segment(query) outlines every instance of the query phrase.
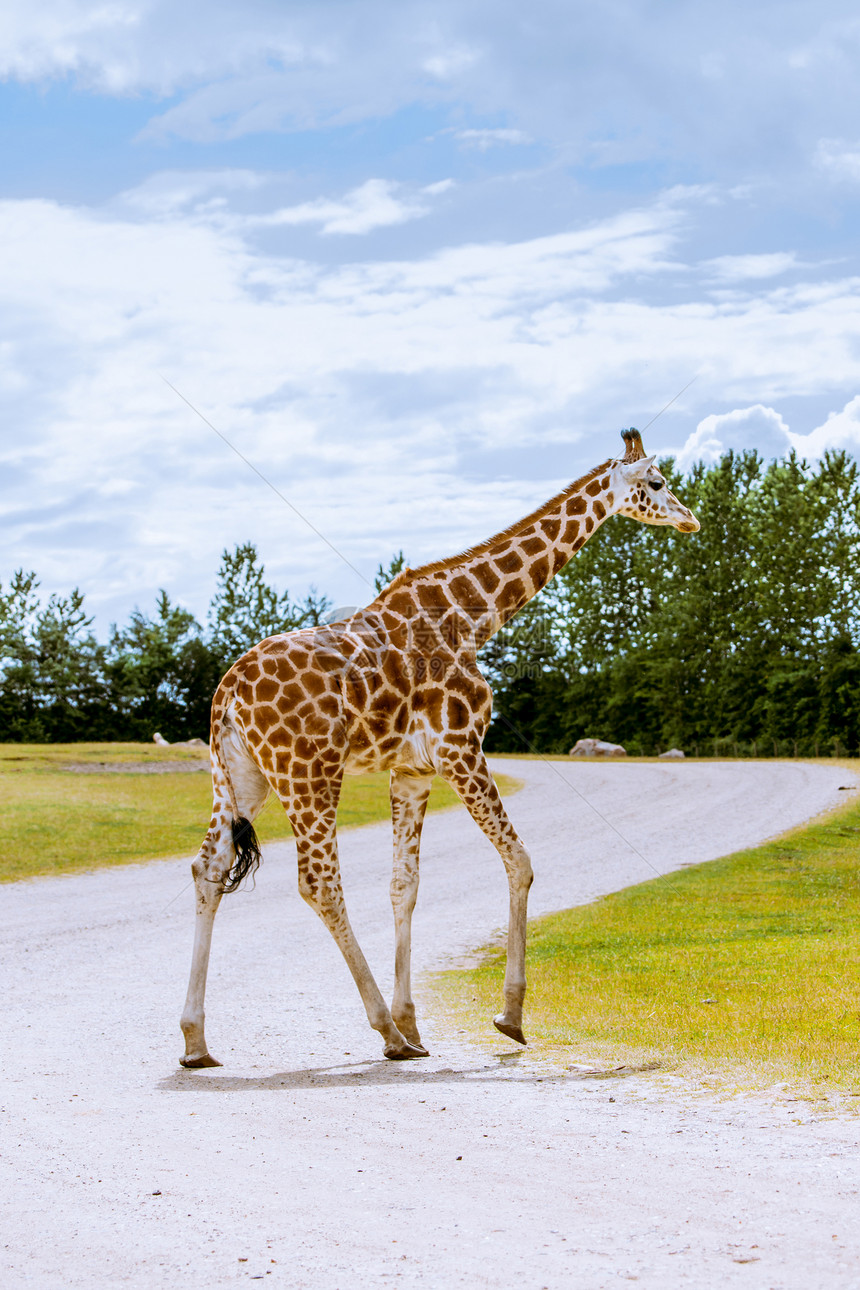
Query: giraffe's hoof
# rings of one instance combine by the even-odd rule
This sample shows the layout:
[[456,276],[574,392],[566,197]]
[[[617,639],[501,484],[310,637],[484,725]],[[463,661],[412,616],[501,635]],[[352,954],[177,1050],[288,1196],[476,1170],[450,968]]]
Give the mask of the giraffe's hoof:
[[387,1045],[384,1051],[384,1055],[387,1059],[396,1061],[405,1060],[429,1056],[428,1051],[421,1045],[416,1046],[406,1041],[401,1045]]
[[506,1020],[504,1014],[494,1017],[494,1025],[498,1031],[516,1042],[525,1046],[527,1042],[520,1025],[512,1024]]
[[203,1068],[218,1067],[223,1065],[207,1052],[203,1056],[194,1058],[184,1057],[180,1058],[180,1065],[187,1069],[198,1069]]
[[424,1046],[414,1020],[410,1023],[409,1021],[404,1022],[395,1017],[394,1021],[400,1032],[408,1043],[413,1047],[424,1050]]

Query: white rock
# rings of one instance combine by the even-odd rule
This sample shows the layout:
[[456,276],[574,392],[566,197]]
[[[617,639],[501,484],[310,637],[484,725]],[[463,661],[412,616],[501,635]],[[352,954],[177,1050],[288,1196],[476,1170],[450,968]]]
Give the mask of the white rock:
[[170,747],[178,749],[208,749],[208,743],[197,737],[188,740],[171,743],[164,738],[159,732],[153,735],[153,741],[156,745]]
[[626,751],[622,746],[592,738],[579,739],[569,753],[570,757],[623,757],[627,755]]

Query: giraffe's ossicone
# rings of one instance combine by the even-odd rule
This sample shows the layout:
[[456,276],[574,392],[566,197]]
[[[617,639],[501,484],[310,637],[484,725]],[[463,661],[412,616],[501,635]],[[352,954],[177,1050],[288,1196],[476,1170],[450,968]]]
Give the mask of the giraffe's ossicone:
[[[417,896],[419,844],[428,795],[435,774],[449,782],[502,857],[509,883],[510,909],[503,1011],[494,1021],[500,1032],[523,1044],[526,916],[532,869],[529,855],[507,817],[481,746],[491,716],[491,690],[479,671],[476,651],[563,567],[607,518],[616,514],[689,533],[700,527],[692,513],[673,495],[653,459],[645,456],[638,431],[624,431],[625,455],[598,466],[516,524],[463,553],[398,575],[369,605],[340,622],[266,638],[237,661],[220,683],[212,704],[211,751],[214,802],[211,823],[193,867],[197,908],[195,941],[188,993],[181,1023],[186,1042],[185,1067],[215,1066],[204,1037],[204,996],[213,921],[220,899],[256,867],[261,857],[251,824],[272,791],[280,798],[296,835],[299,891],[329,927],[353,974],[372,1027],[382,1034],[387,1058],[400,1059],[426,1055],[417,1027],[410,983],[411,918]],[[394,998],[389,1011],[350,926],[341,888],[336,836],[336,812],[343,775],[389,770],[395,853],[391,889],[396,935]]]

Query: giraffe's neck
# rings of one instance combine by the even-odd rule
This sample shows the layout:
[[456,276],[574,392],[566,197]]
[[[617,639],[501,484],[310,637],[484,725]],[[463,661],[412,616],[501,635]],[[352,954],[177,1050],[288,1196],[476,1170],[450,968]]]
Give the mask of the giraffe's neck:
[[545,586],[586,542],[613,511],[616,498],[613,490],[612,463],[608,462],[566,488],[529,516],[482,544],[460,555],[412,570],[405,570],[379,597],[374,607],[414,619],[425,618],[441,627],[454,610],[473,625],[474,646],[480,646]]

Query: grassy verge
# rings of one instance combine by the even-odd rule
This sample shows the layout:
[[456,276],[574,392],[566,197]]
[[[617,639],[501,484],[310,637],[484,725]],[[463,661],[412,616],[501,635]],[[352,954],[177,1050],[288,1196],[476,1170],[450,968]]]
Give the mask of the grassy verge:
[[[819,1097],[830,1088],[860,1096],[860,804],[852,804],[763,846],[638,885],[585,906],[535,920],[529,927],[526,1033],[544,1050],[558,1048],[568,1061],[670,1068],[705,1080],[759,1087],[784,1079]],[[440,986],[472,1027],[498,1006],[504,969],[503,951],[492,947],[475,970],[442,974]]]
[[[76,744],[68,745],[0,745],[0,880],[11,880],[195,852],[209,823],[211,802],[209,770],[135,774],[96,769],[101,764],[200,762],[199,754],[149,745],[127,744]],[[389,818],[388,774],[346,779],[339,811],[340,826],[355,826]],[[255,824],[262,843],[292,835],[281,804],[271,799]],[[433,811],[459,804],[451,788],[437,780],[428,806]],[[520,786],[516,780],[500,776],[499,789],[508,793]],[[94,767],[90,773],[71,772],[69,765]]]

